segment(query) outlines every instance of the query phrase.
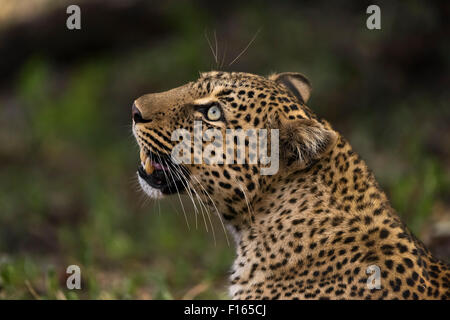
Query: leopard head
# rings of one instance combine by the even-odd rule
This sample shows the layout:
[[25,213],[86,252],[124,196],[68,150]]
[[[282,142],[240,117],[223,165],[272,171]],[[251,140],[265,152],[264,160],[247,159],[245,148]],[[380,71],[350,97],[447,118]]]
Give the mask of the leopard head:
[[[242,217],[250,213],[253,202],[270,190],[271,183],[293,170],[304,168],[322,157],[335,145],[337,135],[326,122],[318,120],[315,114],[305,105],[310,96],[311,88],[308,80],[300,73],[281,73],[265,77],[247,73],[211,71],[203,74],[195,81],[165,92],[148,94],[136,99],[132,107],[133,133],[139,145],[141,163],[138,170],[138,177],[141,187],[150,197],[158,198],[175,193],[186,193],[215,207],[226,220],[242,223]],[[264,142],[266,149],[263,157],[262,151]]]

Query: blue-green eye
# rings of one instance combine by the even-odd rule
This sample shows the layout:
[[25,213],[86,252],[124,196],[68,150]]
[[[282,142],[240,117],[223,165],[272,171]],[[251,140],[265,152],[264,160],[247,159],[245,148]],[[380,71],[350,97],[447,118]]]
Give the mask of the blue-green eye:
[[207,119],[211,121],[216,121],[220,119],[222,115],[221,109],[216,105],[212,105],[212,106],[208,108],[207,113]]

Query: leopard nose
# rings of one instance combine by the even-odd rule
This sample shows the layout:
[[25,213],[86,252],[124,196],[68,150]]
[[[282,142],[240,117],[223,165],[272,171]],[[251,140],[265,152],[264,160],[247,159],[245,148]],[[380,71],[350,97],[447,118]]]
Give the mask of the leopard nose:
[[133,103],[132,108],[132,118],[136,124],[138,123],[145,122],[139,109],[137,108],[136,103]]

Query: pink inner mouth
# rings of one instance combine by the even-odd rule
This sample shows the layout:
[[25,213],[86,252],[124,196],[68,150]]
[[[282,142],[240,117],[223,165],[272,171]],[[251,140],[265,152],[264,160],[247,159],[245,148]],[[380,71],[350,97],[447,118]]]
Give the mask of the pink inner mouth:
[[170,169],[168,167],[156,162],[151,161],[153,162],[151,163],[153,167],[157,170],[166,170]]

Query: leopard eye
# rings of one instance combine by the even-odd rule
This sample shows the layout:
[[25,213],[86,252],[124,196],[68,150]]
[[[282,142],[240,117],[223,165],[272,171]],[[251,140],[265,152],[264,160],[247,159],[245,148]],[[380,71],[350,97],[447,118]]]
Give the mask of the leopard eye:
[[212,106],[208,108],[207,112],[207,116],[208,120],[215,121],[219,120],[221,117],[221,109],[216,105],[212,105]]

